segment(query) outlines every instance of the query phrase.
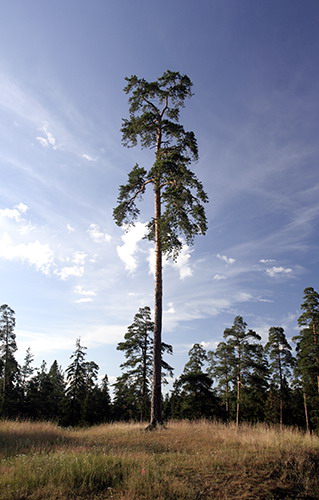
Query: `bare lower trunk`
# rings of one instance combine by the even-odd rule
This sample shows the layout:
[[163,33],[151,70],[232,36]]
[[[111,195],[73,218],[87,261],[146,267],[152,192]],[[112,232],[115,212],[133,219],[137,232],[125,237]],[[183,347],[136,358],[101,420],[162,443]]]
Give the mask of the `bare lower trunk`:
[[229,421],[229,392],[228,381],[226,384],[226,396],[225,400],[226,398],[225,405],[226,414],[227,424]]
[[308,413],[307,396],[305,390],[303,393],[304,405],[305,417],[306,427],[306,431],[309,432],[310,432],[309,419]]
[[161,338],[162,328],[162,253],[160,233],[159,223],[161,214],[160,195],[160,190],[159,188],[155,190],[155,300],[154,323],[153,366],[153,378],[152,391],[150,428],[154,428],[159,425],[163,425],[162,412],[161,376],[161,346],[162,342]]
[[280,395],[280,428],[281,432],[283,428],[283,402],[282,395]]
[[280,430],[284,429],[283,428],[283,381],[282,370],[281,355],[279,350],[279,367],[280,385]]
[[238,430],[239,425],[240,415],[240,411],[241,393],[241,377],[239,372],[238,376],[237,385],[237,399],[236,418],[236,427]]

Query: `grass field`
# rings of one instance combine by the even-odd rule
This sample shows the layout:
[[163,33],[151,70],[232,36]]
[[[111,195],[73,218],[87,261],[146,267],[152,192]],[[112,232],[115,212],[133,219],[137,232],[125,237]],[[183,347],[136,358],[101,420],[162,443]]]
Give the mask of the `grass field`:
[[280,430],[259,425],[254,427],[243,425],[237,433],[235,426],[204,422],[170,422],[164,431],[144,432],[142,424],[117,424],[103,425],[85,429],[62,429],[50,423],[37,423],[1,421],[0,426],[0,500],[52,500],[73,499],[156,500],[245,499],[319,499],[319,437],[307,435],[291,429]]

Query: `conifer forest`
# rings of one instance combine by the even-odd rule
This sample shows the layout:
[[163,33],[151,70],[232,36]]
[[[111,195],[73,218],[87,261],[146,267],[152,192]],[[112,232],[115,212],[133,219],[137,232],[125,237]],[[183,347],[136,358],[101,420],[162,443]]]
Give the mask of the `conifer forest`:
[[[166,380],[173,377],[173,347],[162,342],[162,368],[161,373],[164,396],[162,400],[164,419],[206,419],[228,423],[257,423],[261,422],[283,426],[296,426],[308,431],[318,431],[319,425],[319,294],[313,287],[305,288],[298,321],[299,333],[289,342],[281,325],[270,327],[267,341],[263,343],[259,334],[249,328],[243,317],[237,316],[229,327],[224,330],[223,337],[214,350],[206,351],[201,344],[194,344],[188,354],[188,359],[180,376],[175,379],[171,390],[165,391]],[[0,309],[0,373],[1,395],[0,404],[1,418],[41,420],[51,420],[63,426],[91,425],[104,422],[125,421],[147,421],[150,416],[152,373],[152,352],[154,325],[148,305],[139,309],[116,348],[123,353],[122,373],[113,385],[111,398],[107,374],[98,378],[99,366],[89,359],[86,347],[81,343],[81,339],[76,339],[74,352],[70,354],[70,363],[64,371],[57,360],[49,367],[44,360],[40,367],[33,366],[33,354],[28,348],[22,366],[16,361],[17,341],[15,331],[15,312],[9,305],[3,304]]]

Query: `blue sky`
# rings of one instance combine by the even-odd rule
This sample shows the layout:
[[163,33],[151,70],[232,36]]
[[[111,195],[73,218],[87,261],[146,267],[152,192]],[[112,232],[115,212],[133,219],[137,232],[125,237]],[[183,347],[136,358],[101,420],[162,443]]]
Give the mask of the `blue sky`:
[[319,201],[318,169],[319,153],[318,128],[319,86],[319,5],[317,1],[273,0],[180,0],[156,2],[152,0],[75,0],[48,2],[13,0],[2,5],[0,24],[0,263],[1,303],[7,303],[16,311],[17,357],[21,363],[28,346],[35,355],[35,367],[44,359],[50,364],[56,359],[65,369],[78,336],[88,348],[87,359],[99,363],[101,376],[107,373],[112,383],[120,373],[119,365],[124,359],[116,349],[139,307],[153,306],[152,245],[141,239],[152,208],[151,195],[141,204],[141,217],[133,232],[126,234],[113,223],[112,214],[120,184],[125,183],[129,171],[136,162],[147,168],[152,162],[153,152],[121,146],[121,119],[128,116],[127,96],[123,93],[124,78],[133,74],[153,81],[167,69],[187,74],[194,83],[194,97],[187,102],[180,119],[186,129],[196,132],[201,160],[192,166],[211,199],[207,209],[209,228],[206,237],[196,237],[194,248],[185,247],[177,263],[167,262],[164,275],[164,340],[174,346],[174,357],[169,360],[179,376],[192,343],[199,342],[212,349],[238,314],[266,340],[269,326],[284,326],[288,339],[295,335],[305,286],[318,287],[318,223]]

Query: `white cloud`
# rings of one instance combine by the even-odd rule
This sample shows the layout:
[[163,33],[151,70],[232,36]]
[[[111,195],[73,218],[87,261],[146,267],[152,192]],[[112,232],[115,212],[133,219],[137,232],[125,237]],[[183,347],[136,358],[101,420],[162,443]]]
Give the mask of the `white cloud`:
[[68,223],[66,227],[69,232],[74,232],[75,230],[75,228],[69,224]]
[[96,296],[96,292],[92,290],[84,290],[82,286],[77,286],[74,288],[74,292],[80,295],[86,296],[87,297],[91,297]]
[[168,304],[168,309],[163,311],[165,312],[163,313],[168,314],[174,314],[176,311],[174,307],[172,302],[171,302],[169,303]]
[[0,217],[6,217],[4,218],[14,219],[18,223],[21,219],[22,214],[26,213],[27,209],[28,211],[28,206],[23,203],[20,203],[17,205],[13,207],[15,208],[11,209],[7,209],[9,208],[4,209],[0,209]]
[[122,246],[117,246],[117,251],[118,255],[125,265],[125,267],[129,272],[133,272],[137,267],[137,260],[135,255],[139,249],[138,244],[144,237],[146,233],[146,223],[137,222],[134,226],[131,226],[121,238],[124,243]]
[[49,146],[47,139],[44,138],[40,136],[37,136],[36,139],[42,146],[46,148],[47,147]]
[[229,257],[228,257],[225,255],[217,254],[217,258],[219,258],[219,259],[224,261],[225,262],[227,263],[225,264],[230,264],[230,265],[236,262],[236,259]]
[[22,224],[19,226],[18,231],[20,235],[25,235],[29,233],[34,230],[35,230],[35,226],[30,222],[26,222],[23,220],[22,219]]
[[182,280],[188,277],[192,276],[193,273],[191,267],[189,266],[189,262],[191,255],[190,247],[187,245],[183,245],[183,246],[175,262],[173,261],[169,261],[169,263],[172,267],[176,268],[179,272],[180,279]]
[[71,259],[73,263],[77,264],[78,265],[84,265],[87,255],[85,252],[81,251],[78,251],[74,253]]
[[91,238],[94,242],[100,243],[106,241],[106,242],[110,242],[111,240],[111,236],[108,234],[101,231],[99,226],[96,224],[90,224],[89,228],[87,232],[88,232]]
[[237,292],[234,297],[237,301],[242,302],[250,302],[248,301],[267,303],[271,303],[274,301],[266,299],[265,299],[259,296],[254,296],[251,294],[247,292]]
[[245,292],[239,292],[235,295],[235,299],[240,302],[243,302],[255,300],[253,296],[249,293]]
[[274,266],[271,268],[266,269],[266,273],[271,277],[275,277],[279,275],[284,275],[289,274],[293,271],[292,270],[291,268],[285,268],[281,266],[277,267],[278,266]]
[[84,298],[80,298],[74,301],[77,303],[89,303],[93,301],[93,299],[89,297],[82,297]]
[[40,130],[45,136],[46,137],[41,136],[37,136],[36,139],[42,146],[42,147],[47,148],[52,147],[55,151],[57,148],[56,139],[48,129],[48,123],[45,122]]
[[219,343],[219,341],[201,341],[200,344],[205,350],[215,350],[217,347]]
[[216,274],[213,276],[213,280],[217,280],[218,281],[227,279],[224,275]]
[[50,269],[53,264],[53,252],[48,244],[41,244],[38,240],[30,243],[23,243],[15,244],[8,233],[4,233],[0,240],[0,258],[11,261],[16,260],[26,261],[30,264],[35,266],[37,270],[42,272],[45,274],[49,274]]
[[55,271],[55,274],[60,277],[60,279],[64,281],[73,276],[74,277],[79,277],[83,276],[84,272],[84,266],[68,266],[64,267],[60,270]]
[[82,158],[90,162],[95,162],[99,159],[96,157],[95,158],[90,156],[91,155],[83,154],[82,153]]
[[259,263],[266,264],[272,263],[275,262],[275,259],[261,259],[260,258]]
[[[190,247],[187,245],[183,245],[183,246],[175,262],[174,260],[168,258],[164,258],[163,263],[164,268],[168,266],[172,267],[177,270],[178,270],[180,279],[182,280],[188,277],[192,276],[193,272],[189,264],[189,262],[191,255]],[[147,259],[149,263],[149,273],[155,275],[155,249],[151,248],[148,255]]]

